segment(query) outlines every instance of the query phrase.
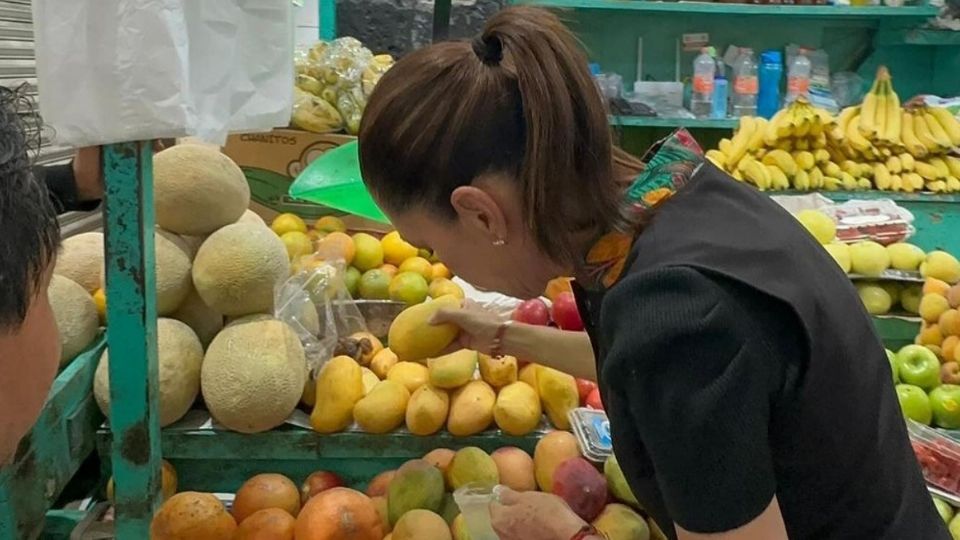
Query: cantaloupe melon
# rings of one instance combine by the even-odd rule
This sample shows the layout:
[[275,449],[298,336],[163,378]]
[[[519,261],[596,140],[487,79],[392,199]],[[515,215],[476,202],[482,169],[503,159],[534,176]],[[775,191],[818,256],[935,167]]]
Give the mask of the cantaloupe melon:
[[214,233],[203,243],[194,260],[192,275],[194,286],[207,305],[224,315],[231,316],[270,312],[273,308],[275,286],[289,275],[289,264],[286,250],[281,240],[269,228],[249,223],[240,223],[226,226]]
[[[159,387],[159,418],[161,427],[169,425],[183,417],[193,404],[199,392],[201,365],[203,361],[203,349],[199,339],[192,329],[184,323],[174,319],[162,318],[157,320],[158,373]],[[104,415],[109,416],[110,391],[109,370],[109,351],[105,351],[95,372],[94,393],[97,402]]]
[[244,433],[254,433],[268,430],[282,424],[296,406],[302,394],[307,374],[305,353],[297,334],[285,323],[275,320],[263,320],[228,326],[218,334],[208,348],[203,363],[201,375],[202,395],[213,417],[227,428]]
[[265,226],[267,225],[261,216],[252,210],[248,209],[247,208],[241,216],[237,221],[237,223],[253,223]]
[[[154,237],[156,297],[156,307],[158,316],[167,316],[174,312],[184,301],[191,291],[191,263],[190,248],[181,237],[168,231],[157,229]],[[101,277],[99,282],[106,291],[106,280],[105,269],[101,268]]]
[[154,185],[154,198],[157,223],[163,228],[178,234],[193,235],[206,235],[238,220],[249,206],[250,190],[242,170],[229,158],[216,149],[199,145],[177,145],[158,153],[153,159]]
[[59,332],[61,345],[61,353],[60,362],[62,366],[87,348],[96,338],[99,327],[99,319],[94,301],[90,294],[80,285],[62,275],[53,275],[48,290],[48,296]]
[[54,273],[68,278],[80,285],[91,294],[100,288],[100,275],[104,259],[104,238],[101,232],[89,232],[66,238],[62,241],[62,247],[55,264]]
[[204,241],[206,240],[207,236],[178,235],[183,245],[187,248],[189,257],[192,261]]
[[191,281],[191,290],[187,297],[171,315],[172,318],[182,321],[193,329],[205,349],[223,327],[224,318],[221,314],[207,305],[192,286]]

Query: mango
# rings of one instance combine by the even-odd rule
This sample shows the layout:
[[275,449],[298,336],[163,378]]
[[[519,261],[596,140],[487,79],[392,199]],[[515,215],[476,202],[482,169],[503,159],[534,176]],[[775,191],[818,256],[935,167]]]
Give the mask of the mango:
[[437,468],[423,460],[411,460],[400,467],[390,484],[387,491],[388,511],[389,523],[395,527],[399,519],[411,510],[422,509],[437,513],[442,505],[444,493],[444,477]]
[[364,390],[361,366],[350,357],[338,356],[327,362],[321,369],[317,379],[316,404],[310,418],[313,429],[321,433],[335,433],[345,429],[352,423],[354,406],[364,395]]
[[391,368],[398,363],[398,359],[395,353],[389,348],[385,348],[374,356],[370,363],[370,369],[381,379],[386,379]]
[[540,423],[542,415],[541,403],[536,391],[524,382],[517,381],[502,388],[497,396],[493,412],[494,418],[498,427],[507,434],[515,436],[523,436],[533,431]]
[[399,362],[390,369],[387,376],[387,380],[392,380],[403,384],[411,394],[421,387],[429,382],[429,372],[427,367],[421,364],[413,362]]
[[534,463],[532,457],[523,450],[515,447],[502,447],[493,452],[491,456],[497,466],[501,484],[506,486],[516,491],[535,491],[537,487],[534,472]]
[[606,480],[611,493],[617,500],[635,507],[640,507],[639,503],[628,484],[615,455],[611,454],[605,461],[603,469]]
[[455,451],[447,448],[436,448],[425,454],[422,459],[438,468],[441,472],[445,474],[448,467],[456,453]]
[[493,387],[499,389],[504,387],[518,380],[518,362],[516,358],[511,356],[506,356],[495,358],[488,355],[481,354],[479,357],[479,365],[481,378]]
[[431,320],[435,313],[443,309],[457,309],[461,307],[461,301],[453,295],[445,295],[427,302],[409,307],[399,314],[391,325],[388,334],[388,342],[391,349],[398,357],[400,361],[417,361],[436,356],[450,345],[456,338],[459,332],[458,327],[452,324],[432,325]]
[[598,516],[606,504],[608,495],[608,488],[604,476],[588,461],[580,456],[563,462],[554,470],[552,492],[562,498],[577,515],[586,521],[590,522]]
[[518,374],[518,380],[526,383],[536,390],[539,393],[538,373],[541,366],[539,364],[531,363],[523,367]]
[[607,540],[651,540],[651,531],[646,521],[632,509],[622,504],[613,503],[606,506],[592,524]]
[[415,509],[405,514],[397,521],[391,534],[394,540],[452,540],[451,531],[448,525],[442,517],[433,512],[420,509]]
[[355,420],[365,432],[378,434],[387,433],[394,430],[403,424],[407,405],[410,398],[410,393],[404,385],[395,381],[388,380],[378,382],[368,395],[359,400],[354,407],[353,414]]
[[478,352],[464,349],[459,351],[435,358],[429,359],[428,363],[430,384],[438,388],[447,389],[457,389],[472,380],[477,368],[478,358]]
[[408,403],[405,414],[407,427],[411,433],[422,436],[431,435],[439,431],[446,421],[449,409],[449,397],[446,391],[427,384],[420,387],[412,394]]
[[576,438],[572,433],[565,431],[554,431],[545,435],[536,445],[534,455],[534,464],[537,483],[541,491],[553,493],[553,477],[555,469],[566,460],[581,456]]
[[453,540],[472,540],[464,518],[462,514],[459,514],[455,519],[451,527],[453,538]]
[[499,472],[496,463],[491,456],[481,449],[476,447],[468,447],[458,450],[446,471],[446,485],[449,490],[453,491],[467,484],[475,484],[492,488],[500,482]]
[[537,372],[538,392],[544,408],[550,420],[557,429],[564,430],[570,430],[570,425],[568,415],[569,411],[579,406],[579,395],[574,377],[554,369],[541,366]]
[[469,383],[454,392],[451,398],[449,414],[447,425],[448,431],[455,436],[467,436],[479,433],[487,429],[493,420],[493,411],[496,399],[496,395],[492,388],[484,381],[476,380]]
[[392,530],[388,515],[388,506],[386,496],[375,496],[371,497],[371,501],[376,509],[382,524],[384,532],[389,534]]
[[362,377],[364,388],[364,393],[365,395],[369,394],[373,387],[377,385],[380,381],[380,379],[373,371],[366,367],[361,367],[362,373]]
[[648,517],[647,522],[650,529],[650,540],[668,540],[666,535],[652,517]]

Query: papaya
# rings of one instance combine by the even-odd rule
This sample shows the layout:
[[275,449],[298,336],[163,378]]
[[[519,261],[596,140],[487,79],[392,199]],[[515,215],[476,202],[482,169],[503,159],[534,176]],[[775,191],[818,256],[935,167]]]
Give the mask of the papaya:
[[526,383],[530,386],[539,393],[538,373],[541,366],[531,362],[518,371],[518,380]]
[[407,405],[410,398],[410,393],[404,385],[395,381],[388,380],[378,382],[368,394],[357,402],[353,410],[353,417],[364,431],[377,434],[388,433],[403,424]]
[[507,434],[515,436],[523,436],[533,431],[540,423],[542,415],[541,403],[535,390],[523,382],[517,381],[502,388],[497,396],[493,412],[494,418],[498,427]]
[[435,313],[443,309],[459,309],[462,301],[452,295],[445,295],[427,302],[409,307],[400,313],[390,326],[388,333],[389,348],[395,353],[400,361],[419,361],[436,356],[450,345],[456,338],[459,332],[459,328],[452,324],[432,325],[431,320]]
[[456,352],[428,360],[430,383],[437,388],[448,389],[453,389],[461,387],[471,380],[476,372],[478,360],[478,352],[464,349]]
[[579,395],[575,379],[570,375],[551,368],[541,366],[537,373],[537,379],[540,398],[550,420],[557,429],[564,430],[570,430],[570,422],[568,416],[569,411],[579,406]]
[[316,404],[311,415],[311,424],[315,430],[321,433],[335,433],[345,429],[352,423],[354,406],[364,395],[363,375],[360,365],[350,357],[338,356],[327,362],[321,369],[317,379]]
[[423,385],[411,395],[405,414],[407,428],[412,434],[424,436],[434,434],[442,428],[447,419],[449,408],[449,397],[446,391],[429,385]]
[[411,460],[401,466],[388,487],[387,495],[389,523],[395,527],[400,518],[409,511],[417,509],[422,509],[434,512],[439,511],[443,502],[444,490],[444,477],[437,468],[423,460]]
[[467,436],[479,433],[487,429],[493,421],[493,411],[496,398],[496,394],[488,384],[480,380],[474,380],[454,392],[450,401],[450,409],[447,424],[448,431],[455,436]]
[[606,506],[592,524],[607,540],[651,540],[651,531],[646,521],[632,509],[625,505],[617,503],[613,503]]
[[445,474],[447,487],[450,491],[454,491],[467,484],[474,484],[491,488],[500,483],[499,470],[496,463],[491,456],[481,449],[476,447],[466,447],[456,452]]
[[496,358],[486,355],[479,355],[479,366],[481,378],[493,387],[498,389],[506,386],[518,380],[518,362],[516,358],[511,356],[504,356]]

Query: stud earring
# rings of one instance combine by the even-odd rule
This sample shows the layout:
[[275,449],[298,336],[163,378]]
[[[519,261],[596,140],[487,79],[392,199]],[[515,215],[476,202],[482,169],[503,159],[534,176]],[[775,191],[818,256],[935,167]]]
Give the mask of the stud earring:
[[494,241],[493,244],[496,247],[501,247],[505,245],[506,243],[507,242],[503,239],[498,239]]

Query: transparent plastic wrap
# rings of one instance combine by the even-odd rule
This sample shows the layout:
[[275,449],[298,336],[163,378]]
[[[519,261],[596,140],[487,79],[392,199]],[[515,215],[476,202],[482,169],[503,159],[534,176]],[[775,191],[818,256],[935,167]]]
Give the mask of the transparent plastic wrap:
[[320,253],[301,258],[298,263],[296,272],[278,288],[275,294],[275,316],[289,324],[297,333],[304,347],[309,368],[313,374],[333,356],[341,339],[367,330],[366,321],[349,293],[344,280],[346,265],[342,259],[336,260],[326,259]]
[[934,429],[911,420],[907,420],[907,425],[914,452],[917,458],[924,477],[928,484],[936,487],[953,497],[960,497],[960,442],[942,430]]

